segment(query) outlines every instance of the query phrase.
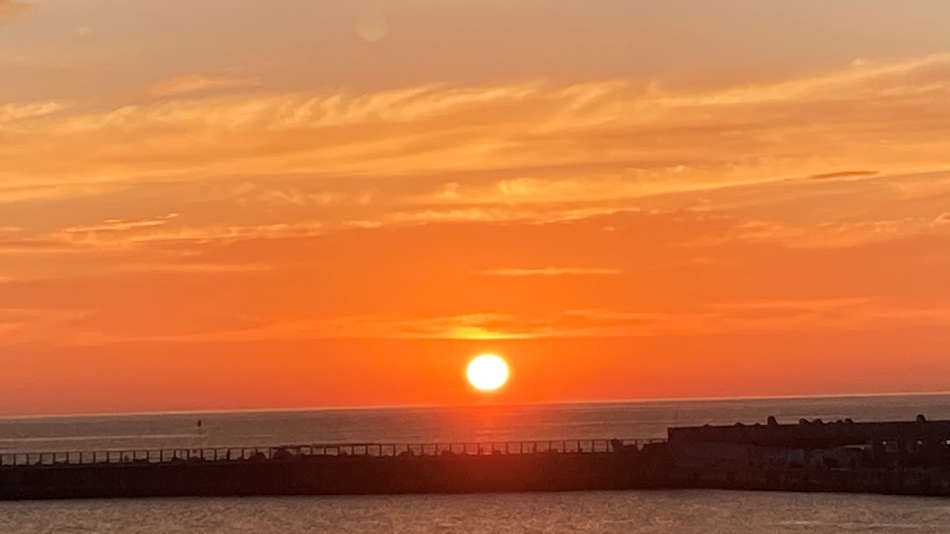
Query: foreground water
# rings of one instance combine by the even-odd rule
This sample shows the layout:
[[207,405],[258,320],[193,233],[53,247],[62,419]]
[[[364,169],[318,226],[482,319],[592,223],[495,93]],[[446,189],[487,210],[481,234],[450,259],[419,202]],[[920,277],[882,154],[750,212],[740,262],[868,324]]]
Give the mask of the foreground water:
[[902,533],[945,533],[950,517],[950,501],[897,497],[676,491],[672,492],[634,492],[444,496],[306,498],[186,499],[33,503],[0,503],[0,532],[277,533],[310,532],[347,533],[390,532],[469,532],[476,533],[527,532],[706,533],[832,533],[855,532]]
[[[816,495],[679,491],[500,495],[237,499],[187,499],[0,503],[0,532],[575,532],[811,532],[945,532],[950,521],[950,500],[852,495]],[[911,419],[922,412],[932,419],[950,418],[950,395],[916,396],[662,402],[459,408],[403,408],[355,410],[12,419],[0,420],[0,451],[62,451],[67,450],[212,447],[372,441],[383,442],[491,441],[580,438],[662,438],[668,426],[712,423],[761,422],[771,415],[790,423],[800,418],[875,420]]]

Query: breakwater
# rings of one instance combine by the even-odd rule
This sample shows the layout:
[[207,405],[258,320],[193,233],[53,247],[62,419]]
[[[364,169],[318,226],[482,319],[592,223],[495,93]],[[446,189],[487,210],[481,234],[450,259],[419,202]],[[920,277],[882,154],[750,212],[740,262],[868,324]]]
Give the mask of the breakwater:
[[872,423],[803,421],[783,426],[771,419],[767,424],[670,428],[667,440],[570,440],[491,443],[306,445],[257,448],[181,449],[0,454],[0,499],[46,499],[134,497],[452,493],[705,488],[749,490],[849,492],[950,496],[950,422],[929,422],[920,417],[916,422]]
[[38,499],[191,496],[312,495],[606,490],[655,487],[664,485],[663,473],[656,469],[663,460],[648,461],[650,447],[662,446],[662,442],[637,440],[566,440],[562,441],[456,444],[403,444],[310,445],[263,448],[232,448],[18,454],[0,454],[0,499]]

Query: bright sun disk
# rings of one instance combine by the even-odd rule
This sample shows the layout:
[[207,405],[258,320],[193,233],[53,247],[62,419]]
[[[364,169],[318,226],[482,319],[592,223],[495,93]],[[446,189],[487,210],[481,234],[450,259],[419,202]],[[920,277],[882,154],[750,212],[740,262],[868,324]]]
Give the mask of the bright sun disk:
[[504,386],[508,379],[510,374],[508,365],[502,357],[492,354],[484,354],[473,359],[468,365],[466,371],[467,378],[471,385],[478,390],[483,391],[494,391]]

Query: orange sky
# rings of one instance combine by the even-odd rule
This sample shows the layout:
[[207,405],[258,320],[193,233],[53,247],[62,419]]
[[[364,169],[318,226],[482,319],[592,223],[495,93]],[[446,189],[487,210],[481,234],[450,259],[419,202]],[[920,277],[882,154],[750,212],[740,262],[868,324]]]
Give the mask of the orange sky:
[[[0,414],[587,400],[644,398],[941,391],[950,389],[950,38],[950,3],[922,0],[909,7],[886,0],[685,2],[526,0],[279,1],[239,5],[221,0],[196,0],[187,7],[156,0],[0,0]],[[466,359],[490,350],[509,358],[514,376],[505,391],[486,400],[463,383]]]

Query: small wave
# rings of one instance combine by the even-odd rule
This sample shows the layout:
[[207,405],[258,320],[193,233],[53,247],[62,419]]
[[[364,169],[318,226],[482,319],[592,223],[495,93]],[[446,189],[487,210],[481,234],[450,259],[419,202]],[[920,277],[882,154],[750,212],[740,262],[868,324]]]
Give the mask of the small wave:
[[188,434],[160,434],[138,435],[101,435],[79,436],[59,436],[37,437],[11,438],[0,438],[0,442],[5,444],[12,443],[57,442],[79,442],[103,440],[154,440],[177,439],[200,438],[208,437],[206,434],[194,433]]
[[777,526],[786,527],[830,527],[860,530],[883,530],[889,532],[895,530],[915,530],[920,529],[923,525],[919,524],[903,523],[866,523],[844,522],[828,521],[806,520],[790,520],[788,521],[780,521],[776,523]]

